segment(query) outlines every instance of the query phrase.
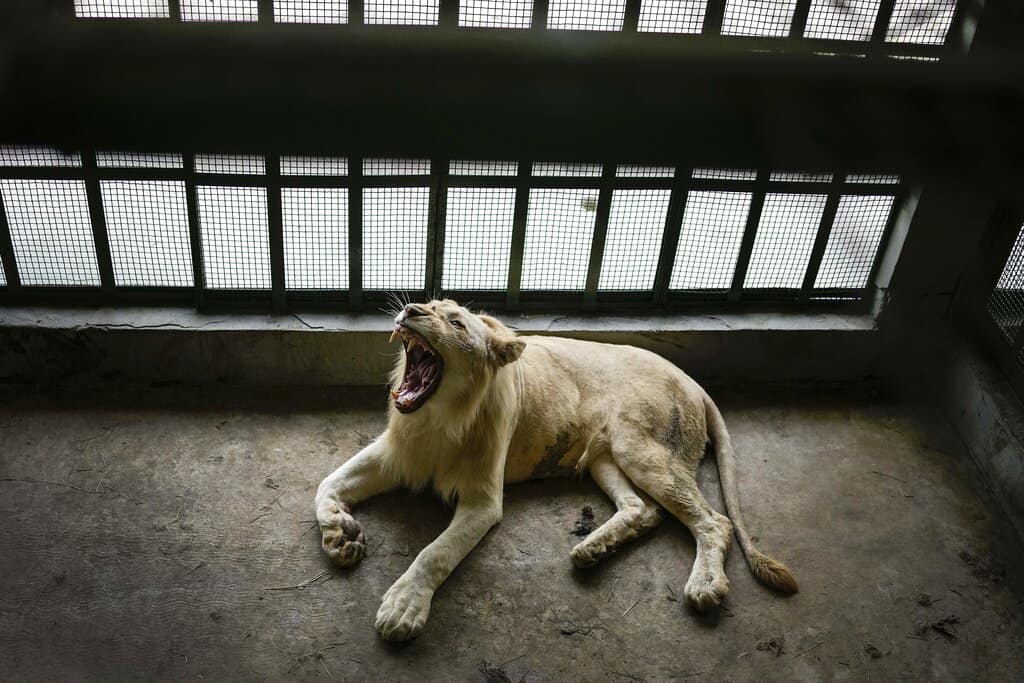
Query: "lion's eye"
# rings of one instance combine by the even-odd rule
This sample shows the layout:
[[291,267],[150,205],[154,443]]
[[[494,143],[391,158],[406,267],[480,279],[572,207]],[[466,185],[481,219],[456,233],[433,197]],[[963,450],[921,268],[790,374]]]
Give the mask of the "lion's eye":
[[459,329],[464,329],[464,324],[460,321],[456,319],[452,319],[449,321],[452,326]]

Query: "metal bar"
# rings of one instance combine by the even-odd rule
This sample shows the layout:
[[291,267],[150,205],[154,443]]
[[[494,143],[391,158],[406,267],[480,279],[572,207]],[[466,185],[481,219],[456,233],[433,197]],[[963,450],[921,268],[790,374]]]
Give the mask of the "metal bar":
[[740,300],[743,290],[743,285],[751,256],[765,198],[768,188],[768,172],[762,169],[758,171],[756,185],[757,189],[753,193],[739,253],[732,283],[729,292],[729,301],[735,302]]
[[364,0],[349,0],[348,8],[349,12],[348,20],[350,26],[360,26],[364,24]]
[[265,178],[267,198],[268,226],[272,290],[272,305],[274,313],[281,313],[286,309],[287,303],[284,257],[282,204],[279,159],[277,155],[266,154],[266,174]]
[[445,159],[433,159],[432,164],[434,182],[431,187],[430,210],[427,231],[426,289],[428,297],[436,297],[441,288],[443,276],[443,266],[447,203],[447,193],[449,170],[449,161]]
[[193,275],[194,305],[197,310],[202,310],[205,306],[205,293],[204,262],[197,194],[194,155],[190,153],[183,153],[183,157],[188,221],[190,238],[191,256]]
[[529,198],[531,183],[531,176],[532,160],[519,160],[518,165],[518,171],[516,181],[516,197],[515,201],[507,287],[506,308],[513,311],[520,308],[520,300],[521,282],[527,215],[529,207]]
[[886,224],[867,279],[867,288],[872,291],[877,289],[877,280],[882,261],[888,250],[890,242],[898,220],[905,209],[908,198],[908,192],[904,190],[895,195]]
[[168,19],[172,22],[181,22],[180,0],[168,0]]
[[274,24],[273,0],[258,0],[258,22],[266,24]]
[[637,32],[639,19],[641,8],[641,0],[626,0],[624,16],[623,32]]
[[676,168],[675,178],[664,230],[654,288],[654,304],[662,307],[665,303],[677,251],[682,219],[690,189],[690,179],[692,175],[692,168],[687,165],[681,165]]
[[811,2],[811,0],[798,0],[792,20],[789,35],[792,38],[802,38],[805,31]]
[[704,24],[702,34],[708,36],[716,36],[720,35],[724,18],[726,0],[708,0],[705,12]]
[[454,27],[458,26],[459,15],[460,11],[460,0],[440,0],[439,9],[439,20],[438,25],[444,27]]
[[598,289],[606,239],[616,168],[615,163],[608,163],[603,166],[598,203],[596,209],[595,223],[583,300],[583,306],[587,311],[596,309]]
[[549,11],[549,0],[534,0],[533,7],[532,30],[539,31],[546,31]]
[[882,54],[885,43],[885,38],[895,5],[895,0],[882,0],[875,21],[870,41],[875,54]]
[[804,303],[808,302],[823,258],[835,219],[837,210],[842,196],[841,183],[842,174],[836,172],[835,176],[836,180],[827,197],[805,274],[800,291],[799,300]]
[[5,210],[2,193],[0,193],[0,262],[3,266],[6,283],[6,291],[11,291],[20,288],[21,284],[10,232]]
[[84,179],[88,202],[95,249],[102,288],[107,295],[115,286],[109,242],[99,181],[96,174],[96,159],[95,154],[92,150],[81,152],[82,162],[82,174]]
[[363,306],[362,265],[363,199],[362,195],[363,179],[362,166],[363,160],[361,156],[354,156],[349,158],[349,173],[350,183],[348,194],[349,257],[349,297],[350,307],[355,310],[361,310]]

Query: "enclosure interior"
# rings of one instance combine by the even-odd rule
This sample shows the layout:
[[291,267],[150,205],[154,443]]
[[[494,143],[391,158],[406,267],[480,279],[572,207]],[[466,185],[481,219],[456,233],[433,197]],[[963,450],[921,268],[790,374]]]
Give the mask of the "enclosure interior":
[[[55,0],[0,8],[0,562],[0,631],[9,675],[22,679],[161,679],[612,680],[878,678],[1011,680],[1024,672],[1020,561],[1024,526],[1024,413],[1024,210],[1020,198],[1024,91],[1020,82],[1022,11],[1009,2],[938,0],[593,0]],[[319,481],[384,430],[393,306],[445,296],[496,315],[523,335],[545,334],[640,346],[671,360],[704,385],[721,406],[739,455],[739,494],[758,545],[793,568],[803,590],[792,598],[775,595],[752,579],[737,547],[727,560],[730,597],[710,616],[686,610],[681,595],[696,549],[687,529],[673,519],[592,571],[573,570],[568,555],[584,505],[602,522],[614,508],[590,479],[536,481],[506,489],[504,517],[437,593],[424,635],[402,648],[381,643],[372,626],[380,596],[447,523],[451,510],[429,494],[389,493],[357,507],[372,550],[355,570],[334,569],[322,554],[311,503]],[[713,456],[699,471],[700,489],[722,511]]]

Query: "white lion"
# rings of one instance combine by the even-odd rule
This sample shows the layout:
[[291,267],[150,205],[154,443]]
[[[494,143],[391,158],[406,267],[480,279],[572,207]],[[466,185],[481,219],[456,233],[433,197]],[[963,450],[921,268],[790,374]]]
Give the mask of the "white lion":
[[[734,530],[752,573],[766,585],[783,592],[797,592],[797,584],[787,567],[756,550],[741,520],[736,483],[734,454],[722,416],[704,390],[681,370],[655,354],[633,347],[540,336],[518,337],[497,320],[447,300],[406,306],[395,318],[395,335],[403,341],[403,352],[393,374],[388,429],[319,484],[315,504],[324,550],[337,565],[352,566],[365,555],[365,537],[349,506],[401,485],[418,490],[430,484],[444,499],[457,502],[450,526],[420,553],[408,569],[384,595],[375,624],[384,639],[403,640],[417,636],[425,624],[434,592],[502,515],[503,485],[528,479],[587,471],[619,511],[570,551],[575,566],[588,567],[658,524],[665,508],[692,530],[697,542],[696,560],[684,591],[687,602],[701,611],[719,604],[730,588],[723,566]],[[713,510],[696,486],[695,472],[710,437],[715,449],[725,504],[731,519]]]

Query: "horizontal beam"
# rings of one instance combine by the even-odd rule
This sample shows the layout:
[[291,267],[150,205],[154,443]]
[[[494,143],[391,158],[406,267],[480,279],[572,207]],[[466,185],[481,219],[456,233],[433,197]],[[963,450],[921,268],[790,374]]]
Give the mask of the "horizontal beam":
[[670,163],[685,157],[698,166],[879,169],[921,179],[1018,188],[1024,153],[1024,89],[1022,57],[968,59],[949,56],[937,63],[813,56],[806,40],[777,43],[787,54],[751,54],[749,47],[767,42],[714,38],[693,41],[634,34],[586,35],[575,33],[346,28],[343,35],[310,27],[82,22],[49,28],[44,35],[8,35],[0,54],[7,76],[0,84],[0,143],[37,143],[80,148],[162,151],[277,151],[283,153],[346,154],[358,149],[366,156],[390,156]]

